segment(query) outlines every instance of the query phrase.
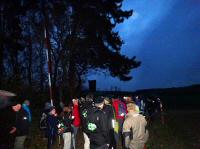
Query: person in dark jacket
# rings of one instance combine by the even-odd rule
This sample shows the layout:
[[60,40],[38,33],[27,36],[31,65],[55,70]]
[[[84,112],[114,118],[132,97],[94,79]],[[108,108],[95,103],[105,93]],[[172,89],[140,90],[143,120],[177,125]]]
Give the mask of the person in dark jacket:
[[91,149],[108,149],[109,145],[109,131],[108,122],[109,124],[106,113],[103,109],[104,105],[104,98],[102,97],[97,97],[99,98],[95,98],[95,106],[91,108],[88,112],[88,120],[87,129],[89,130],[90,148]]
[[82,98],[80,106],[80,112],[81,122],[82,128],[84,139],[84,149],[90,149],[90,141],[88,136],[89,134],[89,130],[87,128],[87,124],[89,117],[88,119],[88,114],[89,108],[90,110],[93,106],[93,96],[89,95],[87,95],[85,99],[83,98]]
[[107,97],[105,97],[104,100],[105,104],[103,108],[103,109],[106,113],[108,122],[109,136],[110,139],[108,140],[110,141],[109,144],[109,148],[112,149],[116,149],[117,145],[116,146],[115,134],[114,129],[116,124],[116,120],[115,113],[114,109],[111,104],[111,99],[110,99]]
[[48,139],[47,149],[52,149],[52,147],[56,139],[56,136],[58,132],[57,126],[58,124],[58,120],[56,110],[54,106],[51,106],[48,110],[47,120],[47,124],[46,135]]
[[26,139],[29,132],[29,125],[30,125],[28,117],[29,117],[28,112],[23,109],[21,104],[19,103],[14,105],[13,104],[12,108],[15,113],[16,111],[16,117],[15,126],[13,126],[12,131],[11,129],[10,134],[14,134],[15,132],[16,136],[14,145],[14,149],[23,149],[24,147],[24,143]]
[[64,105],[63,110],[60,115],[60,119],[58,127],[58,130],[59,134],[62,134],[64,142],[64,146],[63,149],[69,149],[71,148],[72,136],[72,125],[71,127],[74,117],[72,115],[72,111],[70,107],[71,106],[65,106]]

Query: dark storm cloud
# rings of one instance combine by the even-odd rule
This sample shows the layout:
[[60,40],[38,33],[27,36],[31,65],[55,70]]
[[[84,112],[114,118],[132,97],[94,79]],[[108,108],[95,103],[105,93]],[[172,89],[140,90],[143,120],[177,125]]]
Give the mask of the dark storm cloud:
[[[123,24],[118,26],[116,29],[120,31],[120,34],[125,42],[121,53],[131,56],[136,55],[138,59],[142,61],[142,66],[131,73],[135,77],[129,82],[122,82],[112,78],[103,76],[91,76],[97,79],[98,88],[105,89],[109,88],[109,86],[117,86],[124,90],[133,90],[143,88],[148,88],[169,87],[191,85],[191,84],[200,83],[200,11],[200,1],[196,0],[166,0],[168,1],[154,0],[150,1],[146,0],[126,0],[124,4],[124,9],[132,9],[136,11],[133,16]],[[100,80],[107,80],[107,86]]]

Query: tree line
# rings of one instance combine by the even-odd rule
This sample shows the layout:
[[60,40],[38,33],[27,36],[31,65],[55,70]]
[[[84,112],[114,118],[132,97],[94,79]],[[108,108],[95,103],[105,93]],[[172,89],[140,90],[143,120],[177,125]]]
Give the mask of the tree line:
[[[140,66],[140,62],[136,60],[136,57],[128,57],[120,53],[123,42],[115,28],[117,24],[123,23],[124,20],[129,18],[133,12],[132,10],[122,10],[122,4],[123,0],[40,0],[31,0],[27,1],[23,0],[2,0],[0,3],[1,27],[0,38],[0,85],[1,89],[8,89],[18,93],[32,95],[37,92],[44,94],[48,92],[48,68],[46,50],[49,50],[51,59],[51,66],[52,75],[51,79],[54,96],[56,99],[58,95],[72,97],[81,93],[83,83],[86,79],[87,74],[91,71],[101,71],[107,73],[124,81],[127,81],[133,78],[129,74],[131,70]],[[47,37],[45,40],[45,33]]]

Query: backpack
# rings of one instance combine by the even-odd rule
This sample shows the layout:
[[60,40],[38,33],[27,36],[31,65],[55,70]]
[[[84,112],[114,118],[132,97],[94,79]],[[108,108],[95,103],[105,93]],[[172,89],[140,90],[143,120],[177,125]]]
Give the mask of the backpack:
[[47,126],[47,114],[43,113],[42,112],[42,117],[41,115],[39,126],[40,130],[46,130]]
[[126,108],[124,104],[120,101],[118,105],[118,115],[121,116],[125,116],[126,114]]

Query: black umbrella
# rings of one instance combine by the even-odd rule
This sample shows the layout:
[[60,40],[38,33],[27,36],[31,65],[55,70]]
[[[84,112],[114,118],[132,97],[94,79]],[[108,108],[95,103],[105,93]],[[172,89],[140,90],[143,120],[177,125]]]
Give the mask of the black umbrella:
[[16,96],[16,94],[14,93],[3,90],[0,90],[0,109],[2,109],[7,107],[13,104],[13,101],[12,101]]

